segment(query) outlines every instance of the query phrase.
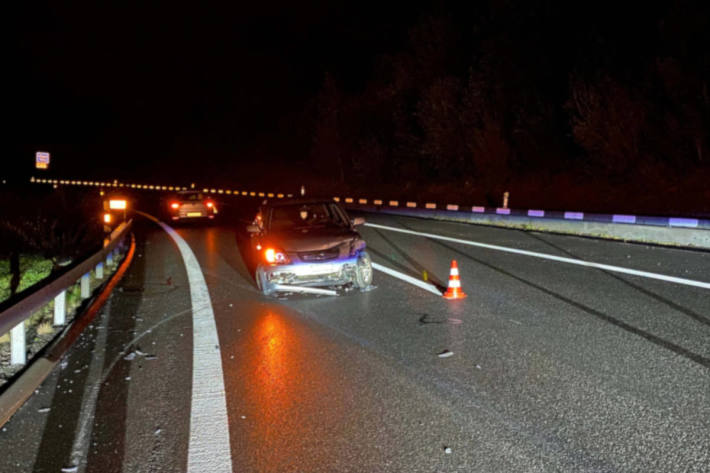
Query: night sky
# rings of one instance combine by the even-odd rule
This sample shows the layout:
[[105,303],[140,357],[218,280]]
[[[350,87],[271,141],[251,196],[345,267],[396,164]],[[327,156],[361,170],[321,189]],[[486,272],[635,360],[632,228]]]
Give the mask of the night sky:
[[[345,188],[404,198],[424,190],[433,198],[496,202],[502,191],[513,186],[527,206],[587,205],[594,210],[616,209],[621,201],[631,208],[680,211],[685,201],[705,200],[710,172],[710,3],[704,0],[567,2],[553,0],[456,2],[438,1],[404,4],[389,2],[313,2],[212,4],[168,2],[78,2],[24,3],[11,16],[6,102],[11,141],[4,158],[22,176],[32,172],[34,150],[51,151],[54,177],[113,178],[182,183],[190,181],[240,186],[258,179],[265,183],[312,176],[326,193]],[[644,197],[646,188],[658,189],[656,200]]]
[[194,168],[185,173],[184,167],[197,163],[197,176],[207,178],[220,171],[223,163],[264,159],[276,162],[304,159],[310,143],[309,130],[298,126],[323,81],[326,70],[337,76],[346,87],[358,88],[377,55],[402,46],[408,26],[419,10],[364,2],[344,6],[331,2],[311,3],[229,2],[229,6],[170,2],[84,2],[34,4],[19,14],[14,39],[13,91],[10,95],[14,144],[12,157],[31,167],[35,148],[52,151],[54,171],[60,174],[138,177],[154,175],[195,176]]

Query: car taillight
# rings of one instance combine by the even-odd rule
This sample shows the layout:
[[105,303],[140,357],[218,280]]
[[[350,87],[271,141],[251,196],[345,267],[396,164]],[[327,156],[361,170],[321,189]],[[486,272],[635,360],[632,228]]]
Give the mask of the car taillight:
[[170,205],[171,208],[174,209],[178,209],[180,206],[181,205],[177,202],[172,202]]
[[264,252],[264,256],[266,261],[271,264],[284,264],[289,263],[289,259],[287,255],[283,251],[277,250],[273,248],[267,248]]

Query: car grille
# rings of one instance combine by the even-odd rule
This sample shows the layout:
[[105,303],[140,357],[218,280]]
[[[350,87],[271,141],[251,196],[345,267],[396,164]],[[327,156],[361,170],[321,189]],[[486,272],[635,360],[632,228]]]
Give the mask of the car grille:
[[326,261],[334,259],[339,256],[339,250],[337,247],[331,249],[319,251],[303,252],[298,253],[299,258],[303,261],[309,262],[320,261]]

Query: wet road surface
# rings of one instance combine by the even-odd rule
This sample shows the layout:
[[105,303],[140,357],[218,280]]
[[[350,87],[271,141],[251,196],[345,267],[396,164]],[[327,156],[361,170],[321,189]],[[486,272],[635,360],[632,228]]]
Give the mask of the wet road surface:
[[[445,288],[452,258],[458,260],[466,300],[450,301],[377,271],[371,292],[352,291],[337,297],[292,296],[267,299],[256,290],[240,219],[213,226],[180,226],[176,229],[194,252],[206,281],[216,322],[224,379],[232,470],[255,472],[609,471],[708,471],[710,452],[710,290],[452,243],[370,227],[360,227],[375,262],[401,272]],[[104,309],[40,389],[0,432],[0,471],[186,472],[191,410],[193,323],[187,272],[174,242],[155,224],[143,219],[136,228],[138,246],[134,263]],[[366,215],[368,222],[710,282],[710,253],[379,215]]]

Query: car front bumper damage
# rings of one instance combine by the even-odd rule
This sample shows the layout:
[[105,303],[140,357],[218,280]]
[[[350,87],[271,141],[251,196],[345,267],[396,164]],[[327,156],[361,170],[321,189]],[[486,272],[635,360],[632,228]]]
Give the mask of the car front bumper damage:
[[285,265],[263,266],[267,287],[265,292],[298,292],[319,294],[336,295],[336,291],[332,289],[320,289],[343,286],[354,282],[357,262],[357,257],[353,256],[348,258],[315,263],[299,262]]

